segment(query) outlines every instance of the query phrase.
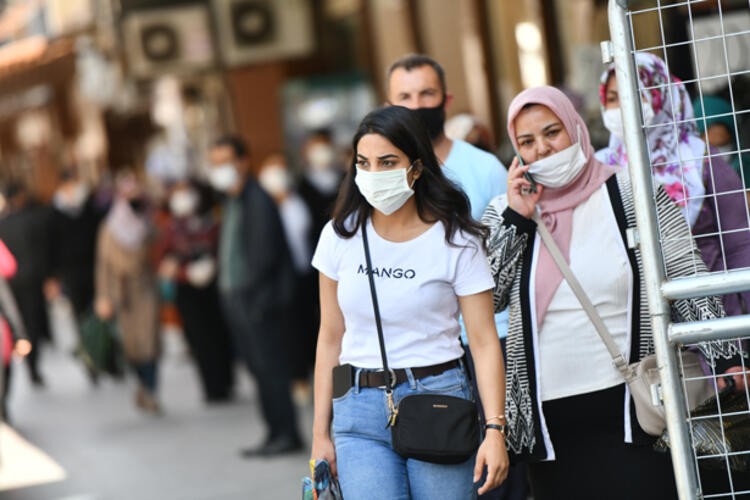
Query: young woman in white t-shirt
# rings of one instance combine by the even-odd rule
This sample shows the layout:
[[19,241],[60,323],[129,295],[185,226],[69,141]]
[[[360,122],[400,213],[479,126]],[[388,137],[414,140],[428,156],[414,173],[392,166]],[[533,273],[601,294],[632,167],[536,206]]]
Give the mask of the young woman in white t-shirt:
[[[342,188],[332,221],[324,228],[312,264],[320,271],[321,319],[315,370],[315,414],[313,428],[312,459],[327,459],[338,474],[344,498],[471,498],[475,496],[475,485],[486,468],[488,479],[479,487],[480,494],[499,485],[507,475],[508,459],[502,430],[505,386],[504,367],[493,318],[492,279],[485,253],[485,229],[471,218],[467,199],[441,172],[427,133],[419,117],[404,107],[392,106],[373,111],[362,121],[353,141],[354,159]],[[392,450],[388,422],[389,411],[384,388],[376,382],[384,377],[370,293],[362,236],[363,226],[367,231],[389,366],[394,369],[398,379],[393,392],[396,405],[406,395],[430,392],[472,399],[472,394],[461,359],[459,313],[463,314],[473,352],[480,395],[490,425],[474,459],[455,465],[442,465],[404,458]],[[349,389],[333,400],[333,367],[350,363],[354,368]]]

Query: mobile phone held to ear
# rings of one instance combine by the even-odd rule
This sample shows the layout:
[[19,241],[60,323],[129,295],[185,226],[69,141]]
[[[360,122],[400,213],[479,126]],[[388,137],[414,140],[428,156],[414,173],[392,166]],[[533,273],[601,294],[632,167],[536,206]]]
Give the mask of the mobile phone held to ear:
[[[536,193],[537,191],[537,183],[528,171],[523,173],[523,177],[530,183],[530,188],[529,188],[531,192]],[[515,153],[520,165],[524,166],[525,164],[520,154],[516,151]]]

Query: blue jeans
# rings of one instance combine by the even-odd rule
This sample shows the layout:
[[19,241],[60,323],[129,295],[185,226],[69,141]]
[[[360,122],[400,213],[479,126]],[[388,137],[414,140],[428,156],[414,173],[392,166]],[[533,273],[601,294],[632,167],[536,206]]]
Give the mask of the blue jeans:
[[[439,498],[464,500],[476,498],[472,481],[473,475],[474,457],[461,464],[451,465],[436,464],[401,457],[391,448],[391,430],[386,426],[389,413],[385,391],[381,388],[360,388],[358,382],[361,369],[357,369],[355,379],[357,383],[343,396],[333,400],[333,421],[332,425],[339,479],[344,499],[367,499],[374,498],[428,500]],[[407,368],[408,380],[394,387],[394,401],[397,405],[404,396],[425,393],[435,393],[471,399],[470,385],[462,369],[454,368],[440,374],[416,380]]]

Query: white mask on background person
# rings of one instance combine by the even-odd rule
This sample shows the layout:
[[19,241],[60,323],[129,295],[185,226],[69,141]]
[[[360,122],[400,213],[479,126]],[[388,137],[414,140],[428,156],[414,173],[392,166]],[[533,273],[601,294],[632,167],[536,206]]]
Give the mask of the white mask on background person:
[[169,204],[172,214],[178,217],[186,217],[192,215],[196,212],[200,200],[196,192],[192,190],[180,190],[173,193],[170,198]]
[[566,186],[578,176],[586,163],[586,158],[581,147],[580,140],[580,130],[578,130],[579,140],[575,143],[567,148],[552,155],[534,162],[529,165],[529,172],[533,177],[535,181],[549,188],[558,188]]
[[717,145],[719,146],[710,145],[713,147],[720,153],[724,155],[729,157],[730,153],[734,153],[738,150],[733,142],[729,142],[729,143],[722,145]]
[[226,192],[236,185],[239,180],[239,174],[235,166],[229,163],[216,166],[211,168],[209,174],[209,181],[212,187],[218,191],[222,192]]
[[264,168],[261,172],[258,179],[260,185],[270,194],[274,196],[281,196],[287,193],[290,187],[290,180],[286,168],[278,165],[271,165]]
[[53,203],[55,207],[64,212],[75,216],[80,214],[87,199],[90,193],[89,189],[86,184],[79,182],[74,186],[67,189],[58,189],[55,194],[53,199]]
[[607,109],[602,113],[603,123],[607,130],[621,141],[624,141],[624,127],[620,108],[614,108],[612,109]]
[[311,169],[319,171],[328,169],[333,165],[335,158],[335,152],[333,147],[327,144],[315,144],[308,149],[307,156],[307,161]]
[[390,215],[402,207],[407,200],[415,193],[409,184],[406,176],[411,167],[377,172],[370,172],[357,167],[355,181],[360,192],[371,206],[386,215]]

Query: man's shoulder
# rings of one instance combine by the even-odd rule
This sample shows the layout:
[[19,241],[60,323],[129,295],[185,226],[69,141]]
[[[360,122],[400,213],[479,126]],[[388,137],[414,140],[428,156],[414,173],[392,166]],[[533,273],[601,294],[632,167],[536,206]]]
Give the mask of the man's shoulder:
[[478,148],[464,141],[458,140],[453,140],[453,144],[451,152],[446,160],[446,165],[450,165],[454,162],[462,164],[466,163],[470,163],[473,168],[483,168],[489,170],[501,168],[505,169],[499,159],[494,155],[488,152]]

